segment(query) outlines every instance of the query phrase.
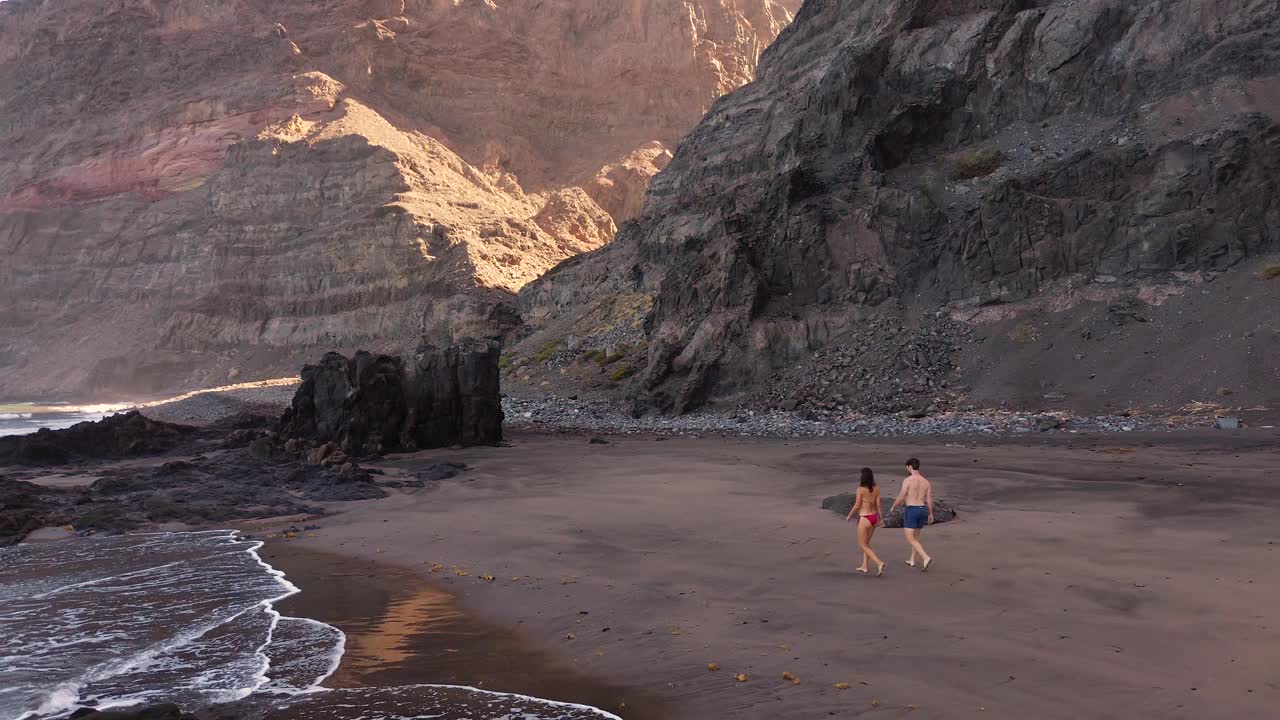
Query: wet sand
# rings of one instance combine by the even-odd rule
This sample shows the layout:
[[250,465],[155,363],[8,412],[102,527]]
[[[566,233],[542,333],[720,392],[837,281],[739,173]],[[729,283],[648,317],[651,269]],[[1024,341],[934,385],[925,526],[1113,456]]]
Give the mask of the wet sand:
[[[441,460],[469,463],[474,469],[430,488],[398,490],[388,499],[336,505],[312,537],[270,541],[267,556],[305,590],[285,610],[332,622],[356,637],[335,683],[472,682],[488,687],[595,704],[627,717],[804,719],[857,716],[931,718],[1143,718],[1268,717],[1280,701],[1280,522],[1280,436],[1273,430],[1172,435],[1042,436],[1020,440],[855,441],[626,437],[591,446],[583,436],[514,435],[509,447],[429,451],[382,462],[390,476]],[[908,550],[898,530],[878,531],[873,544],[890,564],[885,578],[858,576],[853,528],[818,505],[824,496],[851,489],[858,467],[873,466],[887,498],[898,490],[901,461],[911,454],[920,457],[940,496],[958,508],[959,520],[927,529],[923,540],[938,561],[927,574],[901,564]],[[593,698],[600,687],[634,701],[636,689],[650,692],[654,705],[631,711]],[[481,636],[473,653],[459,640]]]
[[450,593],[411,570],[308,549],[299,542],[274,542],[263,549],[260,557],[284,572],[303,592],[282,602],[278,609],[286,615],[312,618],[336,626],[348,636],[341,666],[324,684],[332,688],[387,687],[422,684],[460,685],[589,705],[640,720],[660,720],[672,711],[651,693],[607,683],[588,677],[522,638],[518,631],[481,620],[461,611]]

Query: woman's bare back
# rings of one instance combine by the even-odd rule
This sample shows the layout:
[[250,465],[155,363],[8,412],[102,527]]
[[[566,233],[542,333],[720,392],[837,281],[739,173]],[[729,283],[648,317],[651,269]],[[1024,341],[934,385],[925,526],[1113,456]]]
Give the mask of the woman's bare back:
[[864,487],[859,487],[857,493],[856,504],[859,509],[859,516],[874,515],[878,515],[880,510],[881,503],[880,490],[878,485],[869,491]]

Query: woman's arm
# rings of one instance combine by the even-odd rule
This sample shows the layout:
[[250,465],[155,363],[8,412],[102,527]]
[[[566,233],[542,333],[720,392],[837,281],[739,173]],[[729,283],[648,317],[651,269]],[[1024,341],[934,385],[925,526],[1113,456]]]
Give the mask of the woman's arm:
[[862,504],[865,490],[864,488],[859,487],[856,493],[854,504],[846,518],[847,522],[851,520]]

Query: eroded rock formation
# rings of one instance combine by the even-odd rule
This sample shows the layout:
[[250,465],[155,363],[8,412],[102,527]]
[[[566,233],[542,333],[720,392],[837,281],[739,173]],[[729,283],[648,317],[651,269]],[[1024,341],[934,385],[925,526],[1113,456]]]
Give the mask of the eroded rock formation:
[[[600,252],[564,263],[521,294],[526,317],[561,336],[594,337],[619,297],[641,297],[652,303],[637,341],[648,347],[644,365],[628,383],[637,411],[683,412],[714,396],[750,389],[843,336],[879,308],[908,305],[958,316],[979,306],[1043,298],[1047,309],[1100,287],[1126,288],[1141,301],[1165,292],[1143,284],[1202,278],[1280,245],[1280,5],[1218,0],[810,0],[760,62],[759,80],[721,99],[650,185],[641,216]],[[1260,380],[1258,360],[1240,352],[1238,377]],[[1040,335],[1034,326],[1013,340],[1034,344]],[[891,366],[861,380],[878,382],[898,370]]]
[[197,432],[197,428],[152,420],[135,411],[113,415],[96,422],[82,422],[60,430],[41,429],[31,434],[0,437],[0,465],[47,466],[94,460],[115,460],[161,454],[193,439]]
[[250,447],[166,462],[158,466],[99,467],[91,471],[100,478],[86,487],[44,485],[0,476],[0,546],[15,543],[37,528],[68,525],[81,532],[124,532],[150,525],[173,522],[199,526],[253,518],[324,514],[324,509],[312,503],[382,498],[387,494],[366,471],[348,462],[341,466],[311,463],[278,448],[268,447],[269,453]]
[[327,353],[319,364],[302,368],[302,383],[280,424],[281,437],[334,444],[333,448],[351,457],[454,445],[496,444],[502,438],[502,411],[499,390],[499,349],[497,341],[469,340],[443,349],[428,345],[420,346],[408,364],[400,358],[360,351],[350,359],[336,352]]
[[617,222],[637,211],[639,194],[668,151],[719,95],[751,79],[759,52],[789,20],[791,3],[756,0],[377,1],[199,2],[180,0],[114,2],[10,0],[0,4],[0,327],[0,396],[141,394],[289,370],[321,349],[409,350],[424,329],[445,345],[461,334],[499,333],[512,325],[509,294],[566,257],[598,247],[612,237]]
[[[820,509],[829,510],[842,517],[848,516],[856,500],[856,495],[852,493],[843,493],[823,498]],[[884,528],[902,528],[904,524],[905,506],[889,509],[881,515],[879,527]],[[941,523],[952,521],[957,517],[957,513],[948,503],[941,501],[934,501],[934,522]]]

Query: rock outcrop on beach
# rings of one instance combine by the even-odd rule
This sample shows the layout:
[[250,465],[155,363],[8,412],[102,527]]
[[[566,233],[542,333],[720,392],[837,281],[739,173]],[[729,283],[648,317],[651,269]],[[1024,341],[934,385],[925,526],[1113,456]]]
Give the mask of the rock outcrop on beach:
[[77,710],[68,717],[74,720],[197,720],[196,716],[184,712],[176,705],[169,703],[161,703],[139,707],[101,710],[89,707],[84,707]]
[[[825,361],[808,365],[815,352],[831,346],[858,353],[845,339],[869,318],[887,317],[906,328],[939,314],[976,328],[972,334],[940,335],[942,366],[953,384],[988,384],[992,402],[1042,403],[1086,387],[1077,402],[1199,401],[1228,378],[1255,403],[1280,402],[1273,382],[1278,332],[1273,290],[1251,260],[1280,248],[1280,5],[1206,0],[945,1],[941,0],[810,0],[761,60],[756,81],[720,99],[651,184],[640,215],[602,250],[565,262],[522,291],[522,313],[531,324],[520,357],[565,337],[583,351],[625,335],[636,357],[635,373],[621,384],[637,412],[683,413],[713,398],[738,397],[783,384],[777,373],[827,371]],[[901,348],[883,366],[825,381],[813,392],[846,395],[853,410],[874,393],[924,386],[910,403],[944,402],[937,377],[896,364]],[[1148,383],[1156,353],[1198,353],[1158,383]],[[644,323],[630,330],[638,306]],[[1016,369],[1001,363],[1016,354]]]
[[49,466],[96,460],[115,460],[161,454],[191,440],[197,431],[194,427],[151,420],[136,410],[113,415],[96,422],[82,422],[65,429],[55,430],[43,428],[31,434],[0,437],[0,465]]
[[125,0],[118,2],[11,0],[0,3],[0,256],[0,396],[87,395],[116,399],[289,371],[323,349],[411,350],[423,329],[440,345],[476,333],[499,334],[513,326],[512,293],[559,261],[609,242],[618,224],[637,212],[644,188],[678,141],[720,95],[752,79],[758,54],[788,22],[799,0],[563,0],[513,2],[402,0],[359,3],[301,0],[274,3]]
[[300,454],[273,449],[268,442],[254,446],[166,462],[157,466],[95,468],[94,473],[100,478],[85,487],[52,487],[0,476],[0,546],[18,542],[30,532],[43,527],[68,525],[80,532],[124,532],[150,525],[174,522],[199,527],[236,520],[297,515],[324,514],[324,509],[314,503],[372,499],[386,496],[368,472],[349,462],[338,464],[311,463]]
[[[844,518],[849,515],[857,496],[852,493],[842,493],[825,498],[820,505],[821,509],[829,510]],[[880,528],[903,528],[904,522],[905,506],[889,509],[891,502],[886,504],[886,511],[881,515]],[[934,501],[934,519],[935,523],[949,522],[957,517],[956,511],[948,504],[942,501]]]
[[360,351],[350,358],[334,352],[327,353],[318,364],[305,366],[292,405],[280,422],[279,437],[322,444],[330,443],[347,456],[355,457],[454,445],[496,444],[501,441],[503,416],[499,386],[499,347],[497,341],[472,339],[444,348],[422,344],[410,360]]

